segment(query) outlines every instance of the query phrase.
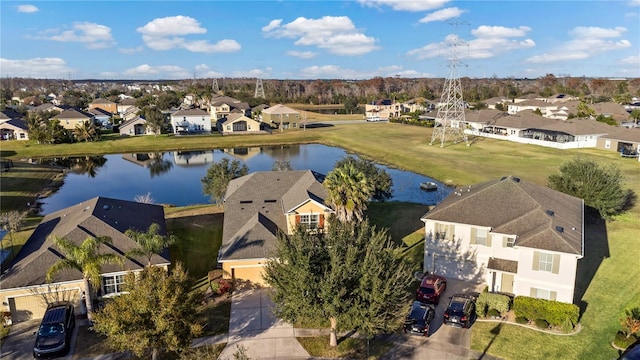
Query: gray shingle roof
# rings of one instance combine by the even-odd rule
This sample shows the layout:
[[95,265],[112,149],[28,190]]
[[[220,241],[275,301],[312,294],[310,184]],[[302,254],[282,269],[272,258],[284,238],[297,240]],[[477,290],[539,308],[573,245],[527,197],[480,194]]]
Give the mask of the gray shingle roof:
[[583,253],[583,219],[584,205],[581,199],[511,176],[457,189],[444,200],[421,218],[423,219],[490,227],[492,232],[517,235],[515,246],[519,246],[582,255]]
[[[2,289],[46,284],[45,276],[48,269],[62,257],[48,235],[56,235],[78,244],[90,236],[109,236],[112,240],[111,246],[101,246],[102,252],[109,253],[123,254],[137,247],[136,243],[123,234],[129,229],[146,232],[152,223],[160,224],[160,234],[166,234],[163,206],[100,197],[96,197],[45,216],[13,261],[2,275]],[[134,261],[127,259],[123,268],[119,265],[109,264],[102,267],[103,273],[130,270],[142,269],[147,260],[141,258]],[[68,270],[58,274],[54,280],[58,282],[79,280],[83,278],[78,270]],[[152,257],[152,265],[169,264],[168,250]]]
[[55,115],[52,119],[82,119],[89,118],[89,119],[93,117],[93,114],[90,114],[81,110],[80,110],[72,108],[70,109],[65,110],[59,114]]
[[179,110],[172,114],[171,116],[195,116],[193,115],[200,116],[208,116],[209,114],[205,111],[201,109],[197,108],[193,108],[195,109],[187,109]]
[[322,185],[324,178],[321,174],[308,170],[304,171],[288,171],[256,172],[233,180],[229,183],[224,204],[225,210],[222,245],[219,254],[219,261],[246,259],[258,259],[270,257],[276,245],[276,238],[279,231],[286,231],[287,227],[285,213],[306,201],[313,199],[323,204],[327,194]]
[[517,273],[518,263],[517,261],[503,259],[495,258],[491,257],[488,262],[487,267],[489,269],[497,270],[512,273]]

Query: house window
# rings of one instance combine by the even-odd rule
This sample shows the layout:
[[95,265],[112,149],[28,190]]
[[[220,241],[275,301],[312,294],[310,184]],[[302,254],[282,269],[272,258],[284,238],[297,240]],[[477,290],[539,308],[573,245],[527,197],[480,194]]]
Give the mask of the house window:
[[489,246],[489,244],[487,240],[487,230],[485,229],[477,229],[476,232],[476,244],[485,246]]
[[23,139],[25,138],[25,133],[20,133],[20,138]]
[[111,294],[115,294],[123,292],[124,279],[124,275],[114,275],[112,276],[102,276],[102,286],[103,296]]
[[231,126],[229,125],[227,125],[227,131],[231,131]]
[[247,126],[248,131],[249,130],[251,130],[251,126],[249,123]]
[[315,229],[319,227],[319,221],[320,217],[319,214],[301,214],[300,217],[300,225],[305,228],[310,229]]
[[611,145],[611,141],[610,140],[606,140],[605,143],[605,147],[606,149],[610,149]]
[[296,128],[297,127],[297,123],[294,122],[292,125],[293,128]]
[[506,238],[506,239],[505,243],[506,247],[510,247],[510,248],[514,247],[515,242],[515,238]]
[[539,266],[539,270],[544,271],[551,272],[553,268],[553,254],[545,253],[540,253]]

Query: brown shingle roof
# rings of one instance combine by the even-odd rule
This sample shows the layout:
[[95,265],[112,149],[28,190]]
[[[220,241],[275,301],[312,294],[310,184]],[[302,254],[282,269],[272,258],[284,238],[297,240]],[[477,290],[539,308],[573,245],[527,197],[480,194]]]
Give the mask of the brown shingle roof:
[[279,229],[285,232],[287,228],[285,212],[311,198],[322,204],[327,195],[322,183],[324,176],[306,169],[306,171],[286,171],[256,172],[230,181],[227,190],[225,201],[225,210],[222,245],[219,254],[219,260],[257,259],[270,257],[276,245],[276,239]]
[[492,269],[512,273],[517,273],[518,263],[517,261],[503,259],[495,258],[491,257],[488,262],[487,267],[488,269]]
[[[2,289],[22,287],[44,284],[47,270],[56,262],[63,258],[48,235],[56,235],[78,244],[90,236],[109,236],[112,240],[111,246],[101,246],[102,251],[121,255],[137,247],[136,243],[123,234],[129,229],[146,232],[152,223],[160,224],[160,234],[167,234],[162,206],[101,197],[97,197],[45,216],[6,271],[2,275]],[[55,281],[72,281],[82,279],[82,274],[76,270],[67,270],[56,276]],[[127,259],[124,265],[125,270],[142,269],[146,262],[145,258],[134,261]],[[152,264],[169,264],[168,252],[152,256]],[[102,273],[122,271],[122,266],[109,264],[102,266]]]
[[93,115],[77,109],[71,108],[72,109],[67,109],[51,118],[52,119],[85,119],[89,118],[89,119],[93,117]]
[[520,246],[581,255],[583,254],[583,219],[584,205],[581,199],[511,176],[463,188],[457,189],[444,200],[425,215],[422,219],[490,227],[492,232],[503,234],[512,234],[517,236],[515,246]]

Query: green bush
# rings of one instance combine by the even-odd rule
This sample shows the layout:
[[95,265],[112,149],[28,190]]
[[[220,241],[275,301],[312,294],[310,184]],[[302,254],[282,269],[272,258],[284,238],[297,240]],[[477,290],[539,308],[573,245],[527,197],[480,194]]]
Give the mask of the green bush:
[[534,322],[537,327],[543,329],[547,329],[549,326],[549,322],[543,319],[536,319]]
[[574,325],[570,319],[568,318],[566,318],[563,322],[561,326],[561,328],[562,332],[567,333],[571,332],[573,330],[574,326]]
[[552,301],[523,296],[517,296],[514,300],[513,308],[516,316],[521,316],[530,320],[543,319],[553,326],[562,326],[568,319],[573,325],[577,324],[579,313],[579,308],[575,305],[556,301]]
[[494,309],[490,309],[487,314],[487,316],[492,317],[498,317],[500,316],[500,312],[498,310]]
[[511,299],[509,296],[505,295],[486,292],[481,292],[476,301],[476,313],[480,316],[484,317],[489,309],[494,309],[498,311],[498,313],[503,313],[509,311],[511,303]]
[[519,317],[516,317],[515,321],[517,322],[515,323],[522,324],[528,324],[528,322],[529,322],[527,318],[521,316],[517,316]]
[[625,333],[621,331],[620,331],[615,335],[613,344],[619,348],[625,349],[637,341],[638,339],[634,336],[627,337]]

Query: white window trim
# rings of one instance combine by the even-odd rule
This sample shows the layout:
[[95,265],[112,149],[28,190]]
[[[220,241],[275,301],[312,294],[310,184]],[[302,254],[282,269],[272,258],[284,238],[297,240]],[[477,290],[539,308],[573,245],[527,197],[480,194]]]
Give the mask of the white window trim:
[[[123,293],[122,287],[125,283],[125,277],[126,273],[116,273],[118,274],[101,275],[101,287],[102,297],[110,297],[119,295]],[[121,291],[109,292],[108,294],[106,291],[105,279],[111,278],[114,282],[111,286],[115,287],[116,291],[119,287]],[[117,277],[121,276],[122,278],[121,282],[117,282]]]

